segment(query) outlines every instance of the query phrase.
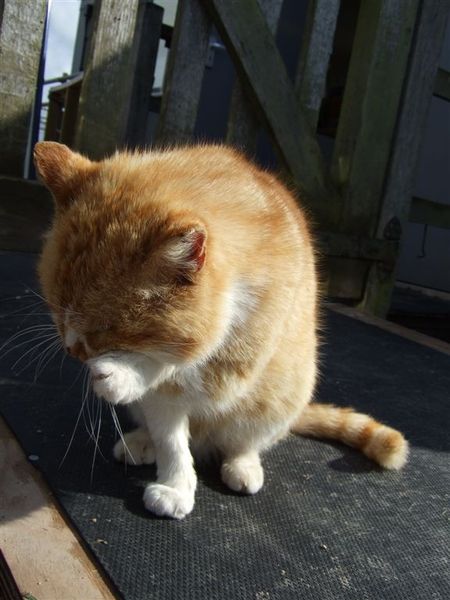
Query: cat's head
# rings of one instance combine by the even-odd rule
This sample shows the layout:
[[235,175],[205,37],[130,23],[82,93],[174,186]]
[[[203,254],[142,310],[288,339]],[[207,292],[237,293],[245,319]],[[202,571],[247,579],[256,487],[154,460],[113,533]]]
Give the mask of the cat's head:
[[[67,351],[83,361],[87,361],[95,378],[95,367],[111,357],[127,357],[135,361],[152,361],[154,373],[201,360],[220,344],[226,329],[223,319],[226,301],[226,277],[214,268],[213,242],[208,225],[201,215],[192,212],[183,201],[183,181],[170,185],[170,168],[149,159],[149,155],[118,154],[101,162],[93,162],[58,143],[42,142],[35,146],[35,162],[39,176],[52,193],[55,203],[55,215],[52,227],[46,238],[39,266],[39,273],[42,289]],[[100,371],[96,378],[101,381],[107,373]]]

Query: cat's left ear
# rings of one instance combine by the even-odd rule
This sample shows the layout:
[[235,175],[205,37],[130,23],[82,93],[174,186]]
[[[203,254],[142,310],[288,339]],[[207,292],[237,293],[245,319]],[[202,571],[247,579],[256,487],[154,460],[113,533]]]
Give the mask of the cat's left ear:
[[34,148],[34,160],[37,172],[39,177],[51,192],[58,208],[67,208],[85,180],[88,173],[92,172],[95,164],[85,157],[72,151],[65,145],[54,142],[38,142]]
[[167,265],[174,268],[178,275],[185,279],[189,280],[204,267],[206,259],[207,233],[204,225],[196,224],[185,228],[180,232],[170,238],[164,249],[164,258]]

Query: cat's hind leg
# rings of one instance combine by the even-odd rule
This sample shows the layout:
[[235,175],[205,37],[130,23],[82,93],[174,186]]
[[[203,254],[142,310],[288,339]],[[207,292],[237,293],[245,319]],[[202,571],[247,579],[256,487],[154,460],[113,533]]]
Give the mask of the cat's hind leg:
[[249,494],[256,494],[261,488],[264,481],[264,474],[259,455],[256,451],[250,451],[230,457],[226,457],[222,462],[221,473],[222,480],[228,487],[234,491]]
[[113,454],[115,459],[120,462],[130,465],[152,464],[156,461],[155,448],[147,430],[143,427],[140,427],[130,432],[124,434],[122,438],[117,441],[113,448]]

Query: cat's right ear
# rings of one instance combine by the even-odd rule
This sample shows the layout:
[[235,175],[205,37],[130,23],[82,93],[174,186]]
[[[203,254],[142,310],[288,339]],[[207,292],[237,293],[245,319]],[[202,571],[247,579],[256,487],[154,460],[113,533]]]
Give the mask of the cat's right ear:
[[57,208],[64,209],[69,206],[88,174],[93,170],[95,163],[77,153],[73,152],[65,145],[54,142],[38,142],[34,148],[34,160],[38,176],[50,191],[54,197]]

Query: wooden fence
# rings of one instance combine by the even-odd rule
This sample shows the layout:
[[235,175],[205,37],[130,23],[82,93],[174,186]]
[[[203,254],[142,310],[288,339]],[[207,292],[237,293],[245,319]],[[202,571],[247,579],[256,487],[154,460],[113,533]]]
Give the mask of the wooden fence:
[[[180,0],[172,38],[155,141],[159,144],[192,142],[213,26],[217,30],[232,59],[238,76],[233,90],[225,141],[254,154],[258,132],[262,127],[270,135],[283,177],[299,190],[299,194],[312,213],[326,258],[328,294],[353,299],[365,310],[382,315],[387,310],[393,284],[400,237],[408,218],[449,222],[448,209],[420,199],[412,200],[413,179],[424,125],[433,91],[441,97],[449,99],[449,75],[437,68],[450,3],[440,0],[363,0],[360,5],[331,160],[325,161],[318,142],[317,131],[341,6],[340,0],[309,0],[296,74],[291,80],[274,39],[283,0]],[[150,103],[158,44],[163,32],[162,9],[148,0],[97,0],[94,10],[94,23],[77,109],[76,127],[71,133],[74,147],[96,159],[123,145],[138,146],[145,143],[145,124]]]

